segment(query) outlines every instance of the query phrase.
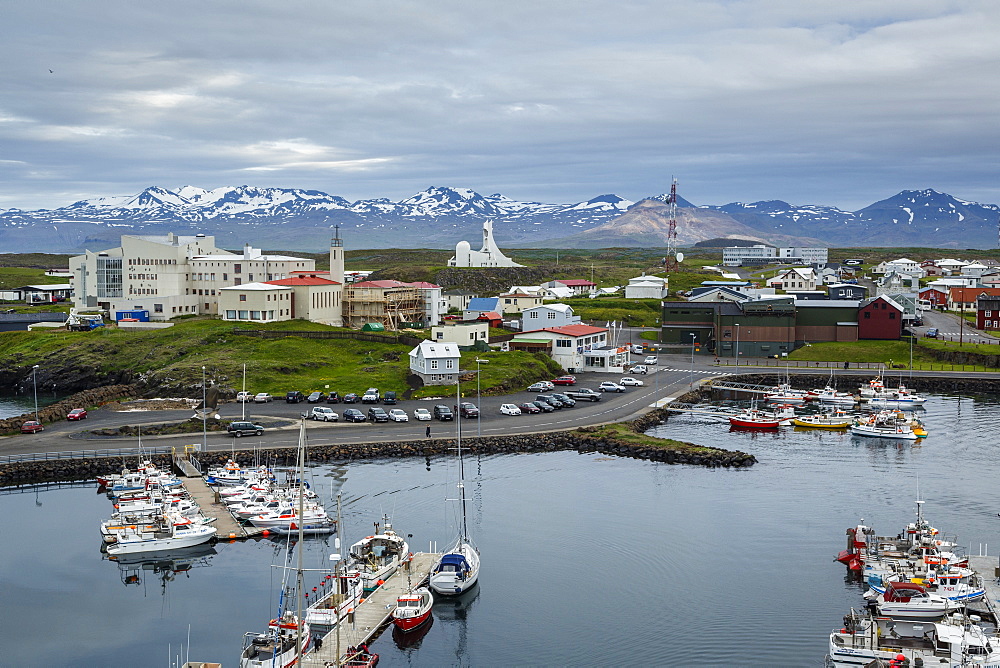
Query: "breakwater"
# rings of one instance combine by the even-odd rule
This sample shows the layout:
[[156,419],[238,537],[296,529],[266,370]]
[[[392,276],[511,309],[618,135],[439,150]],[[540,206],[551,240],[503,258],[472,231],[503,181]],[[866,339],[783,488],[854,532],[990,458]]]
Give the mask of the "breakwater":
[[[64,420],[68,412],[75,408],[89,408],[125,398],[131,398],[138,395],[139,389],[134,385],[110,385],[82,391],[54,404],[39,408],[38,417],[43,424],[51,422]],[[35,420],[35,412],[31,411],[15,417],[0,420],[0,434],[18,432],[22,423],[27,420]]]

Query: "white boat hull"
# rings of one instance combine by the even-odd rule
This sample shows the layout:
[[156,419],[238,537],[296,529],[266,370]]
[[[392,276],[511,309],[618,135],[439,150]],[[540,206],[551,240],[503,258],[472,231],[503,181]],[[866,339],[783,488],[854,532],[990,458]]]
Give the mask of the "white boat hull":
[[[469,566],[468,571],[464,574],[454,571],[432,572],[428,582],[432,592],[446,596],[455,596],[463,594],[475,586],[478,580],[480,561],[479,553],[474,546],[467,542],[461,540],[455,547],[446,554],[458,554],[464,557]],[[439,568],[436,564],[435,571]]]
[[856,425],[851,427],[851,433],[855,435],[861,436],[903,440],[915,440],[920,438],[909,429],[889,428],[876,428],[865,425]]
[[106,547],[109,555],[128,554],[175,549],[196,546],[209,541],[216,536],[216,530],[209,526],[193,526],[182,534],[168,537],[156,538],[154,533],[148,538],[137,537],[121,538]]

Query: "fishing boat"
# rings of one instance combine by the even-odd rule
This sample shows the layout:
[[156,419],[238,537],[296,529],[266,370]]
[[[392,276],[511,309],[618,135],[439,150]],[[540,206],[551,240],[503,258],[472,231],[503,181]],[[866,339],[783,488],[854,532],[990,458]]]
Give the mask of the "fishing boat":
[[940,595],[931,593],[922,585],[911,582],[889,581],[884,591],[878,594],[874,589],[865,594],[871,601],[871,605],[876,609],[879,615],[899,619],[938,619],[961,608],[962,604]]
[[304,524],[300,526],[293,522],[287,527],[276,527],[268,530],[272,533],[280,535],[295,535],[301,533],[305,535],[326,535],[335,533],[337,529],[336,522],[328,517],[327,519]]
[[987,632],[977,624],[979,617],[954,614],[939,621],[898,620],[886,617],[864,617],[852,610],[844,619],[844,626],[831,632],[829,639],[828,665],[837,668],[850,667],[887,666],[895,660],[897,666],[991,666],[1000,663],[1000,650]]
[[[302,578],[303,574],[302,549],[297,550],[298,562],[295,571],[296,577],[294,586],[288,586],[287,579],[288,569],[284,571],[285,575],[282,579],[282,589],[278,607],[278,618],[270,620],[265,633],[248,632],[244,636],[244,641],[240,659],[240,668],[286,668],[298,664],[303,656],[307,652],[311,642],[310,627],[302,612],[303,591]],[[305,445],[306,435],[304,418],[300,423],[298,447],[298,469],[300,477],[304,474],[305,462]],[[289,598],[297,602],[296,612],[284,609],[285,600]],[[300,516],[304,510],[304,498],[299,496],[299,510]],[[300,529],[300,542],[303,537]]]
[[368,593],[381,585],[384,580],[394,573],[404,561],[410,558],[409,546],[405,539],[394,531],[388,517],[384,515],[381,530],[379,522],[375,522],[375,533],[356,542],[350,547],[347,571],[356,570],[362,579],[364,590]]
[[914,433],[908,420],[900,418],[896,411],[881,411],[881,412],[855,418],[850,428],[853,435],[901,440],[916,440],[921,437]]
[[880,373],[876,378],[869,381],[868,385],[859,388],[860,399],[875,407],[892,408],[912,408],[920,406],[926,403],[927,399],[906,388],[901,381],[897,389],[889,389],[885,387]]
[[106,546],[108,554],[115,555],[131,553],[159,551],[188,547],[208,542],[216,537],[216,530],[209,525],[194,522],[187,518],[160,519],[154,522],[119,526],[111,530],[112,542]]
[[728,417],[731,426],[747,429],[777,429],[783,421],[783,419],[755,408],[749,408],[736,415]]
[[374,668],[378,663],[379,659],[379,655],[371,652],[366,644],[362,644],[348,647],[345,653],[344,659],[339,665],[351,668]]
[[298,506],[279,508],[263,514],[250,517],[249,522],[255,527],[271,529],[288,527],[293,523],[304,525],[324,522],[330,519],[324,507],[315,504],[303,505],[299,504]]
[[396,627],[403,631],[410,631],[427,622],[431,615],[431,610],[433,603],[433,596],[429,588],[421,587],[408,594],[401,595],[397,598],[396,605],[391,614],[392,622]]
[[792,424],[799,427],[818,429],[846,429],[850,427],[853,421],[853,417],[841,410],[837,410],[831,412],[800,416],[796,417],[792,419]]
[[443,595],[460,595],[476,585],[479,576],[480,564],[480,553],[469,537],[467,521],[467,507],[464,478],[464,465],[461,446],[461,419],[459,416],[457,446],[457,455],[459,467],[459,479],[458,483],[461,518],[460,531],[455,543],[440,559],[433,568],[429,578],[429,586],[435,593]]
[[792,388],[787,381],[772,388],[765,395],[765,400],[771,403],[794,404],[803,404],[810,399],[809,394],[805,391]]
[[814,396],[815,400],[820,403],[833,405],[852,406],[857,403],[857,398],[850,393],[837,391],[836,389],[828,385],[821,390],[818,390]]

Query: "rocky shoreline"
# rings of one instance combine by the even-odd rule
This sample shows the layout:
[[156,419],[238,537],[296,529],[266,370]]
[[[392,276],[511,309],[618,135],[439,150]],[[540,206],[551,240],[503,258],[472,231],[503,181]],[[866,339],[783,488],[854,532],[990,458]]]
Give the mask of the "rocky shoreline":
[[[139,390],[136,385],[112,385],[82,391],[54,404],[39,408],[38,413],[39,419],[43,424],[65,420],[67,413],[74,408],[88,408],[138,396]],[[34,410],[15,417],[0,419],[0,434],[13,433],[19,432],[21,424],[25,421],[34,419]]]

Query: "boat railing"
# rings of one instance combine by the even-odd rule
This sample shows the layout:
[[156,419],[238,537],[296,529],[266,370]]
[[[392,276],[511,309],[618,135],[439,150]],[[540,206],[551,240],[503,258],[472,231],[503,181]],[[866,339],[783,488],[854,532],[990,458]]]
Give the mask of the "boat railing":
[[78,450],[54,452],[46,452],[0,455],[0,463],[9,464],[21,462],[29,462],[59,460],[86,459],[115,458],[170,454],[172,450],[167,446],[157,447],[129,448],[90,450]]

